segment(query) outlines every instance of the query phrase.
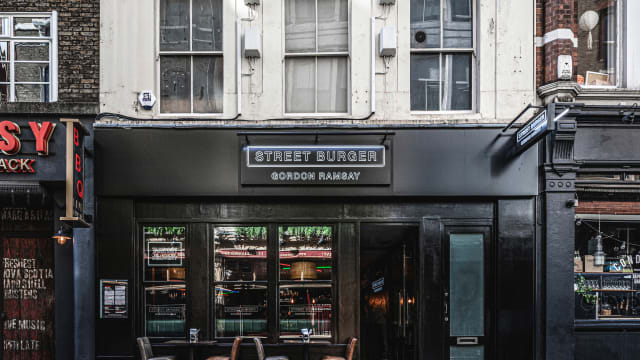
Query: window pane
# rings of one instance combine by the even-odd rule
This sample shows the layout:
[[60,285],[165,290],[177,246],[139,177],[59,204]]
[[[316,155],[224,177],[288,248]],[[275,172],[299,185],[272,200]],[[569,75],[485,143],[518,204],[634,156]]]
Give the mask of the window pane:
[[428,110],[429,111],[435,111],[440,110],[439,102],[440,80],[439,61],[440,55],[436,54],[412,54],[410,63],[411,83],[411,110],[420,111]]
[[348,94],[348,72],[347,57],[319,57],[317,61],[318,71],[318,89],[317,93],[318,99],[318,113],[331,112],[346,113],[348,110],[347,104]]
[[49,82],[49,63],[14,63],[15,67],[15,82]]
[[164,285],[145,286],[145,326],[146,336],[153,337],[186,337],[186,288],[184,284],[168,284]]
[[286,0],[285,5],[285,52],[316,52],[316,9],[314,0]]
[[9,42],[3,41],[5,42],[0,42],[0,61],[9,61],[10,59],[10,49]]
[[318,52],[329,51],[348,51],[348,0],[318,0]]
[[23,102],[49,102],[49,85],[43,85],[21,84],[15,84],[15,93],[16,101]]
[[332,245],[333,241],[332,232],[332,227],[328,226],[280,226],[279,231],[280,253],[280,280],[296,280],[300,281],[313,280],[331,280],[332,266]]
[[143,259],[145,272],[144,277],[145,281],[185,281],[185,227],[179,226],[143,226],[144,250],[144,255]]
[[197,113],[220,113],[223,109],[223,58],[219,56],[210,57],[206,56],[193,56],[193,63],[194,74],[193,83],[193,111]]
[[0,36],[9,36],[10,32],[10,21],[9,17],[0,17]]
[[161,85],[161,112],[166,113],[191,113],[190,99],[191,85],[191,65],[189,56],[160,56]]
[[616,85],[617,38],[618,34],[617,15],[617,0],[599,2],[583,1],[577,1],[578,27],[578,39],[577,80],[578,84],[596,86],[611,86]]
[[471,55],[469,54],[449,54],[443,55],[442,94],[442,110],[471,110]]
[[450,239],[449,257],[450,265],[449,275],[450,287],[450,336],[484,336],[484,241],[482,234],[451,234]]
[[321,284],[305,283],[307,284],[284,285],[280,285],[280,332],[283,337],[291,336],[300,337],[302,328],[313,329],[312,336],[331,336],[332,332],[332,289],[330,284]]
[[193,13],[192,30],[192,49],[198,51],[211,50],[222,51],[222,0],[193,0],[192,9]]
[[50,18],[46,17],[14,17],[14,36],[50,37]]
[[266,255],[267,245],[267,232],[266,227],[250,226],[244,227],[216,227],[214,230],[214,281],[246,281],[267,280],[267,275]]
[[189,24],[190,22],[189,7],[190,9],[189,0],[161,0],[160,5],[160,51],[189,50]]
[[222,285],[218,284],[215,290],[215,314],[216,318],[215,327],[215,337],[253,336],[266,335],[268,331],[267,326],[267,288],[266,284],[262,285],[252,284],[244,284]]
[[21,61],[49,61],[49,43],[45,42],[25,42],[21,43],[15,43],[15,52],[16,60]]
[[296,113],[315,112],[315,58],[287,58],[285,61],[285,89],[286,93],[285,104],[285,111],[288,113]]
[[411,48],[439,48],[441,43],[440,18],[440,0],[411,0]]
[[8,102],[9,100],[9,85],[7,84],[0,84],[0,102]]
[[10,65],[11,64],[7,63],[0,62],[0,82],[9,82],[10,80]]
[[473,46],[472,39],[472,13],[471,0],[445,0],[447,4],[444,9],[444,47],[449,48],[470,48]]
[[450,360],[484,360],[484,346],[450,346]]

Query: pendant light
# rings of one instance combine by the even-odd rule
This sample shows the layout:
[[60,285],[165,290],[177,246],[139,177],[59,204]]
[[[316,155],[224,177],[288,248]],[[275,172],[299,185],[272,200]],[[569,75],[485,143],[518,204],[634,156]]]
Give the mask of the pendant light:
[[61,224],[58,230],[52,237],[52,238],[56,240],[59,245],[64,245],[67,241],[72,239],[72,235],[71,232],[62,225]]
[[593,45],[592,31],[597,25],[599,21],[599,17],[598,13],[592,10],[590,10],[585,12],[580,16],[579,21],[579,28],[584,31],[588,31],[587,49],[591,50]]
[[600,233],[594,238],[597,240],[597,245],[596,250],[594,254],[594,263],[596,266],[600,266],[604,265],[606,254],[603,250],[602,237]]

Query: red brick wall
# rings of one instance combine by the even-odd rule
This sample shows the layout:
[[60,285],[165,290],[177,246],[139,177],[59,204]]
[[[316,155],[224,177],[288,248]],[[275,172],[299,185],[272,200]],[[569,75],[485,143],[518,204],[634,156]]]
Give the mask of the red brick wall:
[[76,102],[98,102],[99,86],[99,0],[0,0],[0,12],[45,12],[58,11],[58,96],[59,102],[69,103]]
[[580,201],[576,209],[576,213],[581,214],[597,214],[622,215],[640,215],[640,201]]

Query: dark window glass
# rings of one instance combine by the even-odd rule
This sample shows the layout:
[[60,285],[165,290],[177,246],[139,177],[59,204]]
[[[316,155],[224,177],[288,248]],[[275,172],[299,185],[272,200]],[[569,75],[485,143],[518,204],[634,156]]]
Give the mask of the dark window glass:
[[185,337],[186,331],[186,288],[184,284],[156,284],[145,287],[145,322],[146,336],[153,337]]
[[266,227],[256,226],[246,226],[242,227],[216,227],[214,231],[214,281],[254,281],[267,279],[266,262],[267,240],[267,232]]
[[267,335],[268,331],[267,326],[267,286],[265,282],[264,284],[219,284],[215,286],[215,333],[217,337],[254,336]]
[[280,285],[280,333],[282,337],[298,337],[301,333],[301,329],[305,328],[313,330],[312,336],[319,337],[323,336],[328,337],[332,335],[332,307],[333,301],[331,284],[315,284],[312,282],[303,284]]

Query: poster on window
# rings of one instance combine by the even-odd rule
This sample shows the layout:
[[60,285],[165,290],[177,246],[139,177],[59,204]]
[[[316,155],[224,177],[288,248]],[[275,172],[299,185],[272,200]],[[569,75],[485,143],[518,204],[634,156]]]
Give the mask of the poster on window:
[[3,253],[3,280],[4,310],[6,317],[3,325],[3,360],[20,360],[29,359],[48,360],[53,359],[55,353],[54,344],[54,279],[53,248],[54,242],[48,237],[2,237]]
[[181,267],[185,254],[182,242],[159,242],[149,241],[147,244],[147,265],[152,266]]

